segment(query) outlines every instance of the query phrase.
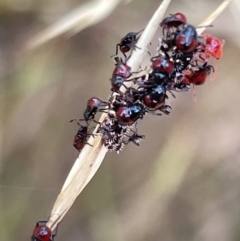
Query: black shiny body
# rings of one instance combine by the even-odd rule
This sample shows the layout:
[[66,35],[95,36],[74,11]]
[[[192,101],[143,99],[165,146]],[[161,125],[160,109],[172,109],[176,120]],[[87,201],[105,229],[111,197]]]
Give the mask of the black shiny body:
[[74,137],[73,144],[74,147],[79,151],[85,146],[88,134],[88,127],[86,126],[80,126],[80,127],[77,133]]
[[142,100],[144,104],[147,108],[151,110],[155,110],[164,105],[165,101],[165,100],[167,97],[166,92],[166,88],[163,86],[165,85],[157,85],[156,87],[150,88],[148,89],[146,94],[144,95]]
[[178,33],[175,39],[175,46],[176,46],[178,50],[182,51],[184,53],[188,53],[194,51],[198,44],[198,36],[195,27],[194,27],[191,25],[185,25],[183,29]]
[[134,124],[137,120],[143,118],[143,116],[145,113],[145,109],[143,105],[139,103],[135,103],[137,104],[127,105],[120,105],[116,110],[116,116],[117,120],[120,125],[130,125]]
[[127,58],[126,53],[135,48],[136,48],[136,44],[140,36],[139,33],[140,33],[144,30],[142,30],[138,32],[130,32],[124,36],[116,46],[116,52],[115,57],[118,53],[118,47],[126,59]]

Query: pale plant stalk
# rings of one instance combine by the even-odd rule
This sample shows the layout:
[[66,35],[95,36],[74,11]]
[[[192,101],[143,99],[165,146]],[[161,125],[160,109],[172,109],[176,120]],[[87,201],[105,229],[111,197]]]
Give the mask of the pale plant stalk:
[[[218,8],[214,11],[205,19],[199,24],[197,25],[200,26],[207,26],[211,24],[218,16],[232,1],[233,0],[226,0],[221,3],[223,4],[220,4]],[[205,31],[206,27],[202,27],[204,28],[198,28],[197,31],[198,35],[202,34]]]
[[[95,174],[102,162],[108,150],[102,143],[101,139],[102,138],[98,135],[93,138],[92,136],[87,142],[93,146],[85,145],[79,156],[73,166],[53,207],[49,221],[47,224],[49,228],[54,229],[56,226],[62,219],[73,203],[77,197],[92,178]],[[128,62],[128,64],[132,69],[133,72],[138,71],[139,69],[148,45],[151,41],[154,35],[157,30],[162,19],[171,1],[172,0],[164,0],[154,14],[141,36],[137,44],[138,48],[133,53],[131,57]],[[103,114],[100,118],[100,123],[105,118],[106,114]],[[97,126],[94,132],[96,132]]]
[[63,17],[55,23],[50,26],[46,29],[39,33],[28,41],[26,45],[26,49],[32,49],[36,48],[54,38],[65,33],[70,33],[70,35],[76,34],[78,32],[82,30],[99,22],[105,18],[113,12],[113,11],[122,0],[94,0],[96,1],[91,1],[81,5],[73,11]]
[[[74,164],[63,186],[61,191],[56,200],[51,213],[47,226],[53,230],[57,225],[63,218],[74,202],[77,197],[93,177],[100,166],[108,150],[102,143],[101,138],[98,134],[96,137],[91,137],[88,141],[93,147],[86,145],[81,152]],[[128,62],[128,64],[132,69],[133,72],[138,71],[141,63],[146,52],[147,47],[154,35],[157,30],[162,19],[171,1],[172,0],[164,0],[154,14],[141,36],[137,44],[138,48],[134,51],[131,57]],[[212,14],[201,23],[200,22],[199,26],[208,25],[213,22],[216,17],[227,7],[231,0],[225,0]],[[102,122],[106,115],[107,114],[102,114],[99,121]],[[198,34],[201,34],[204,30],[204,28],[198,28]],[[94,132],[95,134],[98,127],[98,125]]]

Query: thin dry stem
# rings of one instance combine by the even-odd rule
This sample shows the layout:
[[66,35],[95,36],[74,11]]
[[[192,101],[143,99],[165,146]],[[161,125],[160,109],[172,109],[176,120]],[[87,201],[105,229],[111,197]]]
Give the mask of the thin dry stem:
[[[219,6],[219,7],[208,16],[205,20],[201,22],[198,26],[207,26],[211,24],[223,11],[231,2],[233,0],[226,0],[220,5]],[[198,35],[199,35],[205,31],[206,27],[202,27],[204,28],[198,28],[197,31]]]
[[[95,138],[91,137],[88,141],[93,147],[86,145],[77,159],[73,166],[53,207],[49,221],[47,224],[49,228],[54,229],[56,226],[62,219],[74,202],[77,197],[92,178],[95,174],[102,162],[108,150],[107,148],[102,145],[101,138],[100,136],[96,136]],[[150,42],[152,38],[157,30],[159,25],[171,1],[172,0],[164,0],[155,13],[145,29],[137,45],[139,47],[132,55],[127,64],[132,68],[133,71],[138,70],[142,61],[147,46]],[[100,123],[105,118],[106,114],[103,114],[100,119]],[[98,127],[96,127],[95,132]]]
[[95,0],[81,5],[72,12],[62,18],[54,24],[50,26],[46,29],[38,34],[28,41],[26,47],[29,49],[33,49],[58,36],[62,34],[70,31],[71,35],[75,34],[80,31],[86,28],[99,22],[103,19],[107,17],[117,6],[122,0]]
[[[92,178],[100,166],[108,150],[102,144],[100,135],[95,137],[96,138],[91,137],[88,142],[94,147],[86,145],[77,159],[70,172],[56,201],[52,210],[50,218],[47,226],[53,230],[56,226],[62,219],[74,202],[77,197]],[[164,0],[149,22],[137,44],[139,48],[134,51],[131,57],[128,62],[128,65],[132,68],[133,72],[138,70],[146,52],[147,46],[153,37],[169,5],[172,0]],[[206,24],[210,24],[227,6],[230,2],[230,0],[223,2],[207,19],[203,21],[200,25]],[[100,119],[100,123],[105,118],[106,114],[103,114]],[[202,28],[198,30],[202,33],[205,30]],[[96,127],[95,132],[98,127]]]

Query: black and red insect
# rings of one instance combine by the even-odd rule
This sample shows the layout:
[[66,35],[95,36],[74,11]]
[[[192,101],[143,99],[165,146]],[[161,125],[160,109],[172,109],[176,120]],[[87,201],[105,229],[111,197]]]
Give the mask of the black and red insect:
[[[166,93],[166,87],[162,84],[160,85],[155,86],[157,87],[148,88],[146,94],[143,95],[142,99],[142,103],[143,103],[149,112],[155,113],[156,110],[158,110],[168,115],[169,113],[170,115],[171,108],[169,105],[165,105],[165,101],[168,97]],[[162,114],[158,114],[156,115],[160,115]]]
[[144,107],[141,103],[131,103],[133,104],[123,105],[119,105],[116,109],[116,118],[119,124],[122,125],[131,125],[135,123],[138,119],[142,119],[146,111]]
[[94,135],[88,132],[88,127],[86,126],[81,126],[80,124],[80,127],[76,135],[74,136],[73,145],[78,151],[81,151],[86,144],[90,145],[91,144],[87,143],[87,140],[89,136],[94,136]]
[[200,85],[204,84],[206,80],[208,75],[210,75],[211,71],[214,71],[214,69],[212,65],[208,65],[206,62],[203,66],[199,67],[199,69],[194,71],[187,71],[184,77],[183,82],[185,84],[189,84]]
[[176,28],[182,25],[185,25],[187,23],[187,19],[185,15],[181,13],[177,13],[173,14],[169,14],[171,15],[167,17],[163,19],[163,20],[160,24],[160,25],[163,29],[163,33],[166,31],[164,30],[169,30],[169,29],[174,27]]
[[144,94],[148,88],[155,87],[162,84],[166,86],[171,82],[169,82],[170,80],[169,75],[167,72],[163,72],[155,70],[154,70],[149,73],[150,74],[144,75],[143,81],[138,81],[137,83],[139,87],[138,88],[139,94]]
[[33,233],[31,237],[31,241],[53,241],[55,236],[57,235],[57,227],[54,234],[50,228],[46,226],[47,221],[38,221],[33,231]]
[[191,25],[185,25],[181,30],[176,36],[175,41],[175,45],[177,48],[179,50],[184,53],[188,53],[194,51],[198,45],[198,36],[195,27],[194,27]]
[[[112,78],[110,79],[112,87],[111,91],[112,90],[114,92],[119,92],[120,88],[123,84],[124,87],[124,81],[130,81],[126,79],[131,76],[131,67],[130,67],[125,63],[123,62],[121,58],[116,57],[115,60],[116,62],[115,67],[112,74]],[[125,88],[127,89],[126,85]]]
[[90,119],[91,120],[95,121],[94,118],[99,108],[99,107],[104,106],[108,103],[104,101],[103,101],[100,99],[96,97],[92,97],[92,98],[88,100],[86,110],[85,108],[84,115],[84,119],[87,123]]
[[115,55],[111,56],[112,57],[118,55],[118,50],[119,48],[125,58],[127,58],[126,53],[130,51],[131,50],[135,50],[133,49],[137,48],[136,44],[140,36],[140,33],[144,30],[142,30],[138,32],[130,32],[124,36],[116,46],[116,51]]
[[174,70],[174,62],[167,57],[165,56],[160,55],[152,58],[151,59],[152,63],[152,67],[153,71],[162,73],[166,73],[170,75]]
[[78,121],[85,121],[88,125],[90,121],[92,121],[96,123],[98,123],[98,122],[94,120],[95,116],[99,109],[99,108],[107,105],[107,102],[103,101],[97,97],[91,97],[87,102],[87,106],[83,114],[84,119],[73,119],[69,122]]
[[219,59],[221,58],[223,53],[223,49],[222,49],[225,42],[223,39],[222,41],[215,37],[210,35],[211,34],[205,34],[204,37],[206,39],[206,43],[205,50],[206,58],[209,58],[211,56],[218,60]]

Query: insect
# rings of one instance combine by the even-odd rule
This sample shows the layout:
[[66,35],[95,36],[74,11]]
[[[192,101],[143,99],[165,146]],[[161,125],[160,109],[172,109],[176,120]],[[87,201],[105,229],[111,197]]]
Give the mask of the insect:
[[189,91],[190,87],[189,85],[189,81],[188,78],[184,77],[182,81],[183,81],[182,83],[178,83],[174,84],[173,88],[172,89],[178,92],[185,92]]
[[172,86],[172,79],[170,75],[166,72],[162,72],[154,70],[153,71],[146,75],[144,75],[144,79],[142,79],[142,81],[137,82],[138,86],[138,91],[139,95],[138,95],[141,100],[144,95],[150,91],[155,88],[158,88],[158,86],[164,86],[165,89],[170,89],[170,86]]
[[129,88],[128,87],[124,93],[120,93],[116,95],[113,96],[115,97],[110,99],[111,103],[110,106],[117,107],[122,104],[124,103],[129,104],[127,103],[131,104],[137,102],[139,99],[140,101],[141,92],[134,88],[130,87]]
[[140,36],[139,34],[144,30],[140,30],[139,32],[130,32],[121,39],[120,41],[116,46],[116,54],[110,57],[112,57],[118,55],[118,48],[122,52],[125,58],[127,58],[126,53],[133,49],[137,48],[136,44]]
[[209,58],[211,56],[215,58],[216,59],[220,59],[222,57],[223,51],[223,46],[225,42],[224,40],[220,41],[219,39],[215,37],[210,35],[211,34],[205,34],[204,37],[206,40],[205,53],[207,58]]
[[76,135],[74,136],[73,145],[78,151],[82,150],[85,145],[86,144],[91,145],[85,141],[87,141],[87,137],[91,136],[95,136],[92,134],[88,133],[88,127],[86,126],[80,126],[80,127]]
[[112,135],[112,137],[113,141],[111,142],[112,141],[108,141],[112,139],[110,138],[107,140],[103,140],[104,145],[111,151],[116,151],[119,155],[119,151],[120,151],[124,148],[125,144],[121,141],[122,137],[119,135],[115,135],[115,133],[110,133],[107,135]]
[[144,114],[146,113],[145,109],[143,105],[139,103],[134,103],[136,104],[121,105],[117,108],[116,109],[116,116],[117,120],[120,125],[131,125],[135,123],[138,119],[142,119]]
[[115,64],[116,66],[112,74],[112,76],[120,76],[126,79],[126,78],[130,77],[131,73],[131,67],[130,67],[125,63],[123,63],[122,59],[117,57],[115,59],[116,64]]
[[55,236],[57,235],[57,227],[55,233],[53,234],[50,228],[46,226],[47,221],[38,221],[34,229],[33,234],[31,237],[31,241],[53,241]]
[[96,97],[93,97],[87,101],[87,106],[85,110],[83,116],[84,114],[84,120],[87,122],[89,122],[90,120],[94,120],[92,121],[96,122],[94,119],[94,118],[97,112],[99,107],[107,104],[107,102],[105,102]]
[[157,85],[161,85],[162,84],[167,85],[169,81],[169,75],[166,71],[165,73],[163,72],[153,70],[150,74],[149,73],[148,79],[146,83],[147,84],[151,87],[151,83],[153,83],[152,87]]
[[104,130],[103,133],[102,140],[105,147],[106,147],[111,151],[117,151],[117,153],[122,150],[125,144],[123,143],[122,138],[123,140],[123,136],[122,134],[118,134],[114,132],[110,132],[106,130]]
[[96,123],[98,123],[98,122],[94,120],[95,116],[99,109],[99,107],[104,106],[108,103],[104,101],[103,101],[97,97],[91,97],[87,102],[87,106],[85,110],[83,115],[84,119],[73,119],[69,122],[78,121],[85,121],[88,125],[90,121],[92,121]]
[[[112,74],[112,78],[109,80],[111,81],[112,89],[110,89],[114,92],[119,92],[121,86],[123,85],[126,89],[128,88],[124,85],[124,81],[128,81],[127,78],[129,78],[131,75],[131,67],[130,67],[125,63],[123,63],[122,59],[117,57],[115,58],[116,64],[116,66]],[[130,79],[129,81],[131,81]]]
[[116,112],[112,110],[110,111],[109,111],[107,116],[104,119],[100,126],[98,131],[101,135],[103,144],[106,147],[111,151],[117,151],[118,154],[120,150],[122,150],[125,145],[124,140],[123,142],[125,134],[131,130],[132,126],[120,125],[116,118]]
[[[159,110],[165,113],[165,114],[169,114],[170,113],[170,108],[164,107],[165,105],[165,101],[168,97],[166,94],[166,89],[164,85],[157,85],[156,87],[150,88],[148,89],[146,94],[142,96],[142,102],[146,107],[151,112],[158,110]],[[158,114],[156,115],[160,115],[162,114]],[[167,110],[168,109],[169,109],[169,111]]]
[[177,13],[173,14],[169,14],[171,15],[167,17],[163,19],[163,20],[160,24],[160,25],[163,29],[163,33],[167,28],[169,30],[170,28],[175,27],[175,28],[180,26],[181,25],[185,25],[187,22],[186,16],[184,14],[180,13]]
[[161,56],[158,56],[151,58],[152,64],[152,69],[157,72],[166,73],[170,75],[173,71],[174,69],[174,65],[173,60],[172,62],[169,58],[159,55]]
[[140,135],[136,133],[138,132],[134,132],[132,136],[128,136],[129,138],[124,144],[126,145],[130,143],[131,142],[138,146],[139,146],[140,141],[146,138],[145,137],[144,135]]
[[180,52],[182,51],[175,49],[177,50],[173,51],[172,56],[174,63],[174,71],[181,74],[182,70],[186,69],[189,64],[190,64],[192,60],[194,55],[194,51],[192,52],[186,53]]
[[165,35],[165,39],[163,36],[163,40],[162,38],[159,46],[158,49],[164,53],[166,53],[171,50],[174,46],[174,39],[175,39],[174,35],[169,35],[171,36],[167,38]]
[[184,79],[183,82],[184,84],[188,84],[201,85],[205,83],[207,77],[211,72],[212,69],[214,72],[214,69],[212,65],[208,65],[206,62],[202,67],[199,67],[199,69],[195,71],[190,71],[190,73],[186,74]]
[[183,29],[178,33],[175,39],[175,46],[176,46],[178,50],[182,51],[183,53],[187,53],[191,52],[195,50],[198,44],[198,36],[195,28],[191,25],[185,25]]

